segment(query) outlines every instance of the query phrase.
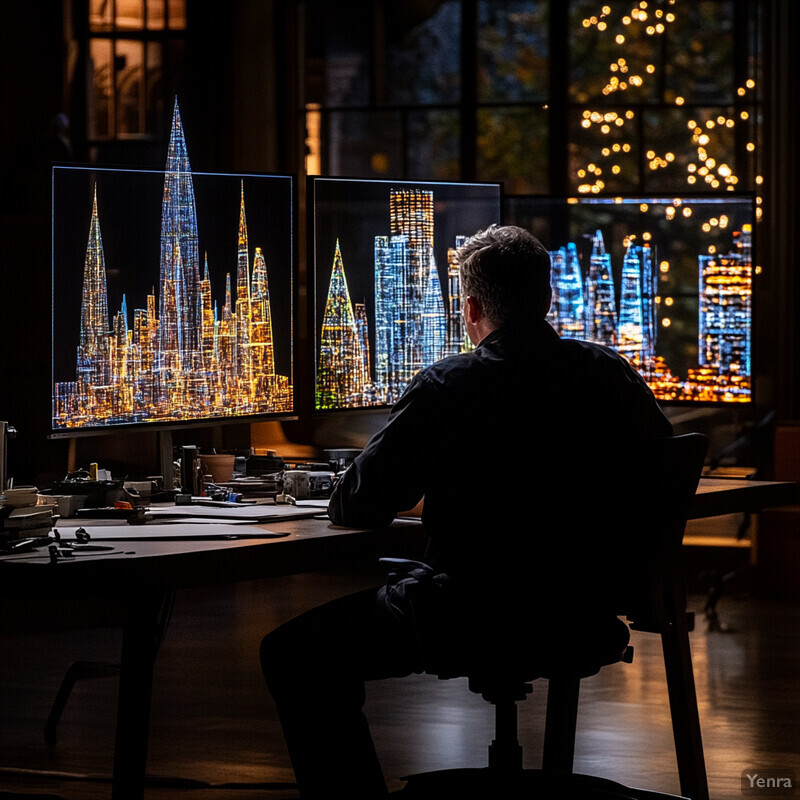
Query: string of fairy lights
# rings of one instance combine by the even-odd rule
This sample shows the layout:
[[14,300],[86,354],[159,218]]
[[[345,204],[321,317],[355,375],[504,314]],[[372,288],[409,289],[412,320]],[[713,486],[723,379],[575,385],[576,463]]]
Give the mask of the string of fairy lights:
[[[686,164],[686,184],[696,189],[735,191],[740,179],[724,156],[724,147],[715,136],[718,131],[734,129],[738,121],[747,122],[751,113],[745,108],[732,115],[721,114],[705,121],[687,120],[687,126],[695,157]],[[613,35],[615,44],[622,47],[636,36],[656,37],[667,35],[670,26],[677,21],[675,10],[678,0],[666,0],[666,9],[643,0],[618,19],[619,25],[613,24],[611,6],[603,6],[599,14],[582,20],[583,28],[594,28],[602,34]],[[577,174],[579,181],[577,191],[581,194],[600,194],[606,190],[605,170],[614,175],[622,174],[624,167],[618,159],[620,154],[630,153],[632,148],[629,142],[616,141],[601,147],[598,159],[578,169]],[[654,63],[646,63],[639,68],[622,55],[608,65],[608,79],[602,90],[604,97],[642,87],[655,76],[657,69]],[[596,125],[603,136],[618,135],[636,121],[636,112],[630,108],[622,112],[586,108],[582,114],[581,126],[586,130]],[[678,160],[673,151],[659,153],[651,148],[646,152],[647,166],[652,171],[667,168]],[[755,91],[756,81],[750,77],[736,92],[743,101]],[[670,100],[677,108],[685,105],[685,97],[677,96]],[[746,143],[747,153],[755,153],[756,145],[751,141]],[[755,180],[757,187],[763,183],[760,174]],[[621,26],[621,30],[615,33],[611,30]]]
[[[736,191],[740,179],[727,159],[725,146],[719,134],[733,130],[739,122],[746,123],[750,118],[750,113],[745,107],[731,114],[721,114],[705,120],[689,119],[686,123],[691,145],[686,165],[685,183],[695,191]],[[581,124],[584,129],[597,128],[602,136],[615,140],[601,146],[594,159],[577,169],[577,192],[582,195],[600,195],[606,191],[606,173],[619,177],[624,171],[624,155],[631,153],[632,145],[623,139],[626,128],[636,124],[636,112],[632,107],[622,111],[586,108],[582,111]],[[581,23],[585,29],[596,29],[599,34],[613,36],[616,46],[624,47],[637,37],[658,37],[668,35],[669,29],[677,20],[678,0],[666,0],[658,5],[642,0],[616,19],[610,5],[603,5],[599,14],[584,18]],[[655,79],[657,68],[653,62],[635,66],[624,54],[609,63],[607,80],[602,89],[602,96],[623,95],[627,91],[644,87],[647,81]],[[645,154],[648,169],[652,172],[668,168],[680,161],[674,151],[659,152],[650,147]],[[687,219],[693,212],[692,207],[676,198],[663,209],[667,220],[680,215]],[[707,232],[728,227],[729,220],[725,213],[699,221],[700,229]],[[742,103],[755,91],[756,81],[749,77],[735,92]],[[664,261],[657,266],[663,280],[667,280],[670,262]],[[668,99],[677,108],[684,106],[687,99],[679,95]],[[756,222],[760,221],[762,212],[761,197],[756,196]],[[756,142],[748,141],[745,146],[748,153],[755,154]],[[670,306],[673,299],[658,296],[657,302]],[[762,175],[755,175],[755,186],[762,187]],[[669,327],[669,316],[663,316],[660,324]],[[707,251],[713,255],[716,249],[711,244]],[[650,210],[643,203],[642,212]],[[760,272],[760,267],[753,267],[756,274]],[[645,233],[642,238],[646,241],[650,235]]]

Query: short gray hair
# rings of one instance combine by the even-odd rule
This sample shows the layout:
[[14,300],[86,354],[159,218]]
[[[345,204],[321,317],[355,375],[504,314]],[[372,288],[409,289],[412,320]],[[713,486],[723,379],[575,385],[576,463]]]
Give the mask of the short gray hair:
[[464,296],[473,296],[481,302],[485,316],[495,325],[530,322],[531,317],[544,318],[549,310],[551,296],[550,283],[550,255],[540,241],[525,229],[515,226],[502,226],[494,224],[470,237],[457,251],[457,259],[460,267],[462,292]]

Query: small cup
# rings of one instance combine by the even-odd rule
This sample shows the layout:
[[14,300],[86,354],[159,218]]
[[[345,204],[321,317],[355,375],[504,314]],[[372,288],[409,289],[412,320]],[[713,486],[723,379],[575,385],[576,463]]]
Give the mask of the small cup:
[[212,454],[200,456],[203,472],[210,475],[214,483],[223,483],[232,481],[235,458],[235,454]]
[[308,471],[300,470],[289,470],[284,473],[284,494],[289,495],[297,500],[310,498],[310,488],[309,475]]

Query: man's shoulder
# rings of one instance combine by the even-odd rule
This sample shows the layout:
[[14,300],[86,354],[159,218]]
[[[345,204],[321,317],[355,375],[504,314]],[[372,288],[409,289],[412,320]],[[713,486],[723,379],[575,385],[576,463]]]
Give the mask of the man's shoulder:
[[629,360],[622,354],[609,346],[594,342],[577,339],[569,339],[561,338],[557,345],[561,352],[568,356],[593,360],[601,364],[614,365],[627,371],[635,371]]
[[475,351],[470,350],[444,357],[422,368],[416,376],[419,380],[437,383],[444,379],[450,380],[462,373],[469,372],[478,362],[475,356]]

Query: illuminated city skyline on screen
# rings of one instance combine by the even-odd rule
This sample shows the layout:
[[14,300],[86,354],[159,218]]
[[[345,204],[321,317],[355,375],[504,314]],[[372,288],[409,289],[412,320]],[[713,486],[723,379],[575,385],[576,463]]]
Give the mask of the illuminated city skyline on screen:
[[63,166],[53,168],[53,431],[74,431],[152,423],[179,423],[293,413],[293,284],[294,278],[293,181],[290,176],[249,174],[192,173],[180,113],[176,102],[164,171]]
[[501,220],[501,190],[498,184],[436,183],[315,178],[311,183],[312,209],[315,352],[315,409],[322,410],[387,406],[396,402],[413,376],[423,367],[447,355],[461,352],[467,345],[460,305],[459,276],[453,253],[462,240]]
[[752,399],[752,316],[753,284],[752,243],[755,208],[753,197],[728,195],[673,198],[560,198],[530,197],[510,198],[506,209],[507,221],[527,227],[545,244],[551,255],[553,300],[548,319],[562,337],[590,340],[609,346],[627,357],[646,379],[659,401],[746,403]]

